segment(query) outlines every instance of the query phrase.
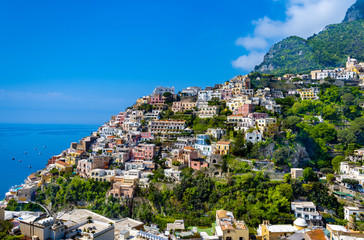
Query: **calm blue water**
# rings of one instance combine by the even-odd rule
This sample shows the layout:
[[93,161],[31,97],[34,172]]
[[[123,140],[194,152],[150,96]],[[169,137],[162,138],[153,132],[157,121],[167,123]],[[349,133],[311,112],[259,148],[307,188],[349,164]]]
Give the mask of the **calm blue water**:
[[[17,185],[23,183],[24,179],[32,173],[45,167],[48,159],[55,155],[57,155],[70,146],[70,142],[77,142],[82,138],[91,134],[92,132],[97,130],[98,126],[94,125],[72,125],[50,124],[0,124],[0,161],[1,165],[0,170],[0,200],[4,198],[4,194],[8,191],[11,186]],[[30,164],[33,168],[28,168]],[[11,160],[14,156],[15,160]]]

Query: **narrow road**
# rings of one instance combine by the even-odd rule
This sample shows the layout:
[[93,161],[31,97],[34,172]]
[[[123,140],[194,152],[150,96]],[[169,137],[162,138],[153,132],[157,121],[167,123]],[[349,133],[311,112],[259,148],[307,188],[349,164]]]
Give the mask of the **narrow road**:
[[36,202],[32,201],[30,202],[34,204],[35,204],[43,208],[46,212],[48,216],[51,216],[50,211],[44,206]]

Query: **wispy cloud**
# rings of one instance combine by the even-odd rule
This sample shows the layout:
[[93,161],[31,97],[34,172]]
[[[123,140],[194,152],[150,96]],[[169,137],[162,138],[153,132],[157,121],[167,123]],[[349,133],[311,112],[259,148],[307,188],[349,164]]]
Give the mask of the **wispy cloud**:
[[64,94],[65,93],[55,92],[49,92],[43,93],[39,92],[21,91],[12,91],[1,89],[0,90],[0,98],[1,100],[14,101],[27,101],[31,100],[32,101],[36,100],[47,101],[77,101],[81,100],[79,98]]
[[20,91],[13,91],[2,89],[0,89],[0,107],[20,107],[38,109],[46,109],[50,108],[55,109],[89,109],[98,110],[113,109],[122,104],[125,100],[122,98],[113,98],[99,97],[92,94],[82,93],[72,95],[60,92],[42,92]]
[[270,45],[286,37],[295,35],[301,37],[306,38],[322,30],[325,26],[329,24],[341,22],[344,17],[347,10],[356,0],[287,0],[285,12],[286,17],[283,21],[271,19],[269,16],[265,16],[252,22],[255,27],[253,34],[238,38],[236,41],[236,45],[244,47],[248,54],[241,56],[232,63],[235,68],[239,68],[246,71],[251,71],[254,67],[262,61],[263,57]]
[[232,62],[233,67],[242,69],[246,71],[251,71],[256,65],[256,63],[258,63],[262,61],[264,56],[264,52],[250,51],[249,54],[241,56],[239,58]]

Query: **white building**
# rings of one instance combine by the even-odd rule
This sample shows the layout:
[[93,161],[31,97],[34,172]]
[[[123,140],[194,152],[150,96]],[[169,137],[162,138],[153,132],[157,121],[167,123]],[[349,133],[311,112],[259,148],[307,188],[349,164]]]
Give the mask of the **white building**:
[[258,142],[262,141],[262,135],[264,135],[260,132],[262,131],[256,130],[251,131],[253,132],[246,132],[245,135],[245,140],[248,142],[250,142],[254,144]]
[[181,179],[181,173],[182,171],[171,169],[165,169],[164,172],[165,176],[170,178],[174,179],[174,180],[179,182]]
[[364,208],[355,207],[345,206],[344,209],[344,216],[345,220],[348,220],[349,221],[350,216],[353,215],[356,217],[356,220],[362,220],[361,213],[364,213]]
[[220,140],[223,135],[225,134],[225,130],[220,128],[215,129],[211,128],[210,128],[207,130],[207,134],[211,135],[214,138],[218,140]]
[[198,92],[198,101],[211,101],[213,99],[219,99],[220,101],[221,95],[222,94],[217,91],[215,93],[213,90],[202,90]]
[[165,87],[159,86],[155,88],[151,95],[153,96],[156,95],[162,95],[167,92],[172,93],[170,94],[175,94],[175,88],[173,87]]
[[187,88],[182,90],[181,95],[186,96],[196,96],[201,89],[200,87],[187,87]]
[[317,212],[315,204],[312,202],[292,202],[291,205],[291,209],[294,213],[295,217],[300,218],[302,218],[306,220],[321,220],[322,218],[322,216]]
[[105,138],[109,136],[115,136],[120,134],[121,132],[122,134],[121,130],[114,127],[105,126],[103,127],[102,128],[99,133],[100,133],[100,137]]
[[201,118],[212,118],[218,115],[219,111],[219,107],[217,106],[212,106],[206,105],[201,107],[200,106],[198,113],[198,117]]
[[149,132],[154,133],[181,133],[185,128],[185,121],[183,120],[154,120],[149,122]]
[[334,70],[318,70],[314,71],[311,71],[311,78],[314,80],[322,80],[328,77],[335,79],[336,77],[336,71]]
[[239,131],[243,130],[246,131],[253,127],[255,127],[256,121],[253,119],[249,117],[245,117],[244,115],[231,115],[227,117],[227,122],[233,126],[235,131]]

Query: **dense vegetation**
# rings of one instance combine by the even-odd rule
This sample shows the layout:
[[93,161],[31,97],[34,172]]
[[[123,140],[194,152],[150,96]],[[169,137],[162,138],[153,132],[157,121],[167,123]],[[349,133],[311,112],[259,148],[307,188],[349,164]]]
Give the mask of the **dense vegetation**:
[[149,204],[144,204],[134,207],[133,217],[140,219],[146,222],[151,222],[158,223],[162,228],[165,227],[167,222],[173,222],[174,219],[185,219],[187,226],[210,226],[215,220],[215,211],[219,209],[224,209],[233,211],[236,218],[245,220],[249,226],[255,228],[265,220],[270,220],[271,223],[291,223],[293,220],[293,216],[290,211],[290,202],[295,198],[304,197],[318,205],[320,209],[326,208],[336,211],[342,217],[343,212],[342,206],[333,195],[330,195],[325,185],[317,181],[316,174],[313,182],[287,179],[287,182],[274,181],[270,181],[268,177],[261,172],[249,172],[244,174],[230,175],[223,181],[210,178],[205,172],[194,172],[190,169],[185,169],[183,173],[182,183],[177,185],[172,189],[168,189],[165,185],[157,188],[153,185],[147,190],[140,192],[140,197],[148,199]]
[[10,221],[0,221],[0,239],[7,240],[19,240],[24,239],[24,237],[23,235],[15,236],[9,235],[9,233],[13,227],[14,227],[12,222]]

